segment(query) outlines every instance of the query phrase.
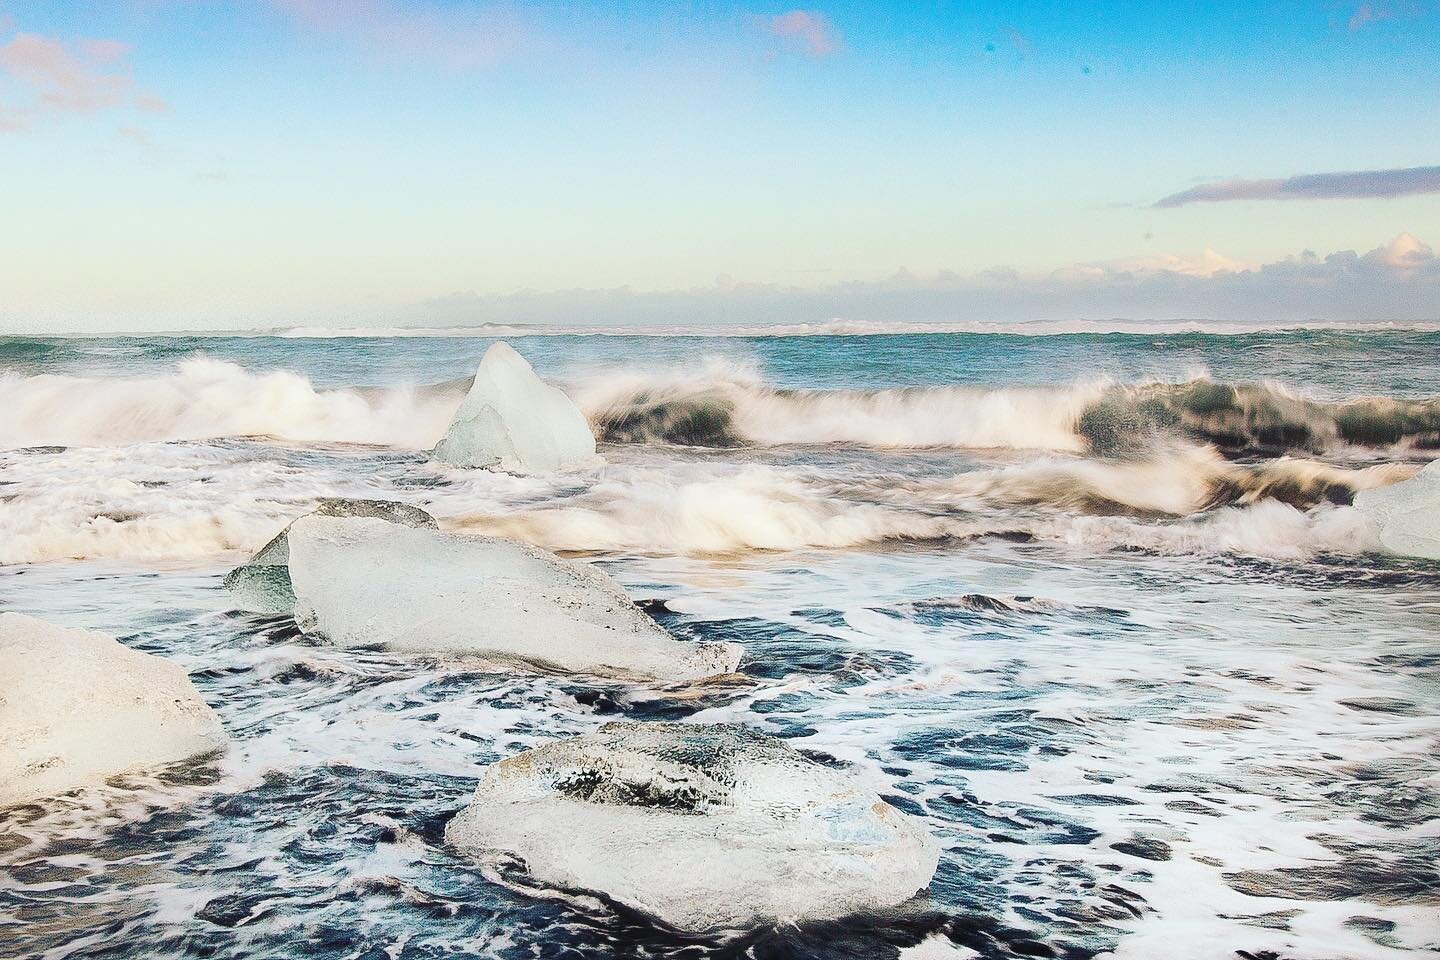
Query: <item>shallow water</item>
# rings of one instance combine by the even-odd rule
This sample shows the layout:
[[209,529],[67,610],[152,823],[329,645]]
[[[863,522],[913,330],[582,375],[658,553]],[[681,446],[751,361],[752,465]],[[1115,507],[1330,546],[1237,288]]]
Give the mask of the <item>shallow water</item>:
[[[184,664],[235,740],[220,760],[149,773],[0,815],[0,956],[43,956],[894,956],[923,942],[992,957],[1401,957],[1440,951],[1440,565],[1385,556],[1348,499],[1355,489],[1395,480],[1434,454],[1425,421],[1409,436],[1360,443],[1330,432],[1335,403],[1363,396],[1424,402],[1440,393],[1439,334],[1322,334],[714,339],[531,337],[511,342],[576,396],[597,424],[667,403],[642,433],[602,444],[606,467],[562,477],[522,478],[448,468],[427,458],[487,340],[209,338],[0,342],[0,608],[100,630]],[[475,866],[442,845],[443,829],[491,761],[616,718],[743,722],[861,766],[894,804],[925,818],[946,849],[929,893],[887,915],[714,938],[679,935],[594,895],[537,888],[520,870]],[[677,636],[742,643],[748,685],[687,692],[328,647],[303,638],[288,619],[239,614],[220,585],[222,574],[322,495],[394,498],[426,507],[452,529],[515,534],[598,563]],[[1220,437],[1183,420],[1118,420],[1139,439],[1101,457],[1079,419],[1100,399],[1197,378],[1270,390],[1241,397],[1251,433]],[[694,413],[696,392],[729,400],[723,435],[677,437],[662,431]],[[1269,396],[1311,401],[1279,431]],[[1323,482],[1262,486],[1263,471],[1323,475]]]

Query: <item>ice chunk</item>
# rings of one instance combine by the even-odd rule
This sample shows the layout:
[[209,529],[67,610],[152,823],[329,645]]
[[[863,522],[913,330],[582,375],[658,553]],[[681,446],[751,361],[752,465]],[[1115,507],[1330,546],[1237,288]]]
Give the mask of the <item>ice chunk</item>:
[[676,640],[632,603],[618,584],[591,565],[568,561],[521,542],[397,526],[375,519],[310,516],[298,520],[290,529],[289,569],[296,600],[295,615],[301,628],[343,646],[378,645],[404,652],[470,654],[525,662],[566,671],[686,681],[734,670],[740,649],[732,644],[687,643]]
[[1440,461],[1433,461],[1414,477],[1392,485],[1363,491],[1356,495],[1354,505],[1374,523],[1383,546],[1394,553],[1428,559],[1440,559]]
[[130,770],[151,767],[217,751],[228,741],[217,716],[201,699],[181,667],[158,657],[138,652],[101,633],[61,627],[16,613],[0,613],[0,808],[53,795]]
[[472,386],[445,435],[433,452],[436,458],[456,466],[495,468],[514,473],[545,473],[587,465],[596,460],[596,442],[586,418],[565,393],[541,380],[523,357],[502,341],[488,349],[480,364]]
[[[244,609],[261,613],[288,614],[294,610],[295,598],[290,580],[288,535],[293,522],[273,538],[248,562],[234,569],[225,577],[224,584]],[[420,508],[399,502],[362,499],[322,498],[311,515],[331,517],[371,517],[406,526],[436,529],[438,525],[435,518]]]
[[468,806],[447,825],[446,840],[472,856],[488,858],[499,852],[521,859],[534,879],[558,887],[599,892],[688,931],[746,928],[765,923],[832,917],[899,904],[927,886],[937,865],[939,848],[921,821],[893,808],[858,783],[854,771],[801,755],[784,741],[735,725],[609,723],[595,733],[551,743],[489,766]]

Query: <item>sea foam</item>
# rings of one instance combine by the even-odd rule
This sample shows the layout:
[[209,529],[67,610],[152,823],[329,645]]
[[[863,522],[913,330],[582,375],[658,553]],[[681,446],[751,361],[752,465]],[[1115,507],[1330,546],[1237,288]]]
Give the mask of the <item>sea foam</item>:
[[461,396],[452,388],[418,391],[403,387],[374,391],[317,388],[307,377],[287,371],[257,372],[227,361],[198,356],[183,360],[169,373],[139,377],[99,377],[68,374],[0,375],[0,449],[46,445],[113,446],[143,442],[255,436],[294,442],[368,443],[415,448],[429,447],[440,437]]

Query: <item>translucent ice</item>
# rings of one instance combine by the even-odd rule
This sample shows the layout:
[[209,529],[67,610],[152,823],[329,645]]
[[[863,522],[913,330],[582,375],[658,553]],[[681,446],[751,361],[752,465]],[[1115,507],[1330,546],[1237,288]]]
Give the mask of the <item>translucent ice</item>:
[[920,821],[901,812],[860,785],[853,771],[797,753],[786,742],[736,725],[609,723],[595,733],[551,743],[490,766],[469,805],[447,825],[446,840],[471,855],[484,858],[500,853],[521,859],[534,879],[559,887],[599,892],[684,930],[735,929],[808,918],[828,918],[902,903],[927,886],[937,865],[939,848]]
[[457,466],[496,468],[515,473],[542,473],[583,466],[596,459],[596,442],[586,418],[565,393],[541,380],[524,358],[502,341],[490,347],[479,366],[471,388],[444,437],[433,451],[436,458]]
[[0,613],[0,808],[56,794],[130,770],[151,767],[217,751],[228,741],[217,717],[196,692],[182,668],[163,659],[136,651],[101,633],[60,627],[16,613]]
[[[293,522],[273,538],[248,562],[232,570],[223,583],[244,609],[262,613],[287,614],[293,612],[295,601],[289,571],[289,546],[288,535]],[[389,501],[335,498],[323,498],[311,515],[330,517],[370,517],[414,527],[437,528],[436,520],[422,509],[407,504]]]
[[1440,559],[1440,461],[1433,461],[1414,477],[1392,485],[1363,491],[1355,497],[1354,505],[1371,520],[1377,529],[1382,546],[1395,553],[1429,559]]
[[497,538],[456,535],[365,518],[333,518],[311,515],[291,525],[289,540],[289,573],[296,599],[295,616],[301,628],[343,646],[375,645],[406,652],[468,654],[521,661],[566,671],[683,681],[733,671],[739,659],[738,646],[679,642],[635,606],[615,582],[592,566],[566,560],[523,543]]

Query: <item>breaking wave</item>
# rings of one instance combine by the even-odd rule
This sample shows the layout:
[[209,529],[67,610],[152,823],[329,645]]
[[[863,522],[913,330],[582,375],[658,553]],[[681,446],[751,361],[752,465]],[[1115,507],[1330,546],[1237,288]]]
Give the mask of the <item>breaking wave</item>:
[[1328,403],[1299,397],[1279,385],[1264,383],[1226,384],[1208,380],[1118,386],[1102,382],[1064,386],[988,387],[952,386],[860,391],[778,389],[743,374],[725,372],[687,380],[619,378],[586,389],[580,396],[602,439],[614,443],[666,443],[705,446],[847,443],[867,446],[1041,449],[1123,456],[1151,448],[1157,439],[1176,436],[1207,442],[1232,452],[1322,451],[1343,444],[1370,447],[1404,445],[1425,449],[1440,447],[1440,398],[1417,400],[1368,398]]
[[1076,426],[1094,452],[1108,453],[1132,449],[1137,441],[1159,432],[1178,432],[1236,451],[1274,452],[1290,450],[1323,451],[1340,444],[1367,447],[1405,445],[1425,449],[1440,447],[1440,398],[1415,400],[1369,397],[1327,403],[1296,396],[1281,385],[1266,383],[1223,384],[1205,379],[1181,384],[1151,384],[1113,389],[1085,410]]
[[172,373],[150,377],[108,378],[52,374],[28,376],[0,374],[0,448],[52,445],[111,446],[146,442],[256,436],[298,443],[328,442],[373,444],[415,448],[429,447],[442,436],[466,386],[444,385],[429,388],[319,389],[307,378],[287,371],[253,372],[233,363],[194,356],[181,362]]
[[[741,366],[712,366],[700,375],[606,372],[569,388],[602,440],[614,444],[672,444],[709,447],[841,444],[883,449],[921,448],[1042,450],[1116,457],[1148,455],[1166,440],[1185,439],[1214,445],[1228,453],[1318,453],[1341,447],[1440,449],[1440,399],[1361,398],[1334,403],[1308,399],[1271,383],[1223,383],[1210,380],[1122,385],[1102,381],[1054,386],[938,386],[869,390],[790,389],[775,387]],[[165,374],[140,377],[0,373],[0,449],[46,445],[115,446],[148,442],[261,436],[291,443],[353,443],[425,450],[441,438],[469,384],[464,380],[421,386],[322,389],[301,374],[285,371],[254,371],[226,361],[192,355]]]
[[1246,465],[1228,462],[1212,447],[1174,446],[1157,450],[1145,459],[1115,460],[1045,457],[1015,466],[964,473],[949,478],[877,485],[876,496],[932,506],[977,501],[1003,506],[1045,507],[1101,516],[1181,517],[1229,506],[1248,506],[1271,499],[1303,510],[1325,504],[1350,506],[1357,492],[1409,479],[1415,467],[1391,462],[1353,470],[1307,459],[1284,457]]
[[949,447],[1083,450],[1084,442],[1074,428],[1087,407],[1104,396],[1104,384],[1057,387],[936,387],[864,391],[850,390],[799,390],[774,388],[739,370],[722,370],[694,379],[619,376],[585,386],[577,396],[604,441],[615,443],[670,443],[700,446],[772,445],[841,443],[883,448]]
[[[1045,496],[1040,490],[1061,491],[1066,475],[1062,467],[1041,464],[1038,468],[978,472],[944,480],[912,482],[882,477],[845,485],[770,467],[749,466],[733,472],[679,477],[673,472],[642,470],[607,478],[576,499],[500,515],[474,515],[458,521],[462,528],[486,534],[518,537],[560,551],[696,555],[858,547],[889,542],[927,542],[995,537],[1056,542],[1094,550],[1128,548],[1178,554],[1233,553],[1300,560],[1321,553],[1360,554],[1377,549],[1375,534],[1360,512],[1321,496],[1289,502],[1262,495],[1278,478],[1257,472],[1247,494],[1208,510],[1188,500],[1179,480],[1167,504],[1138,494],[1164,467],[1141,464],[1133,473],[1091,476],[1088,495],[1113,508],[1094,513],[1070,513],[1060,508],[1075,505],[1063,495]],[[1349,489],[1396,480],[1399,475],[1378,470],[1345,472],[1291,465],[1282,474],[1315,477],[1317,491],[1339,483]],[[1210,497],[1203,482],[1188,491],[1197,498]],[[1091,466],[1081,462],[1073,478]]]

